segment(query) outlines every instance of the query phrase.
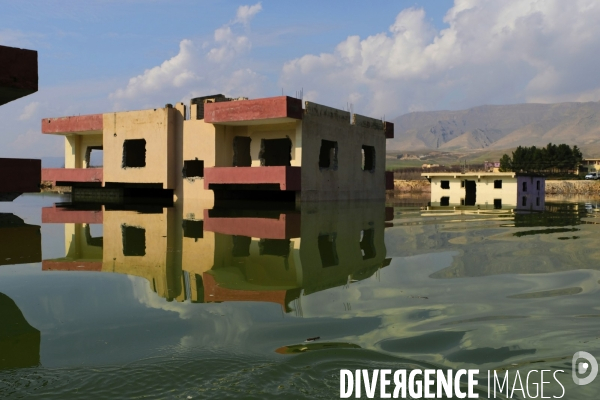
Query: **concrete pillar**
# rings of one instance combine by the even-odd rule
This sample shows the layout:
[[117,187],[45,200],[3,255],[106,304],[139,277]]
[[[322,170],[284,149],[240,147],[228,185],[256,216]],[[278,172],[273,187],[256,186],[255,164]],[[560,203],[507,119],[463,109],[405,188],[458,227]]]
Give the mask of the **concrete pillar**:
[[80,150],[81,140],[81,135],[70,135],[65,137],[65,168],[83,168],[82,159]]

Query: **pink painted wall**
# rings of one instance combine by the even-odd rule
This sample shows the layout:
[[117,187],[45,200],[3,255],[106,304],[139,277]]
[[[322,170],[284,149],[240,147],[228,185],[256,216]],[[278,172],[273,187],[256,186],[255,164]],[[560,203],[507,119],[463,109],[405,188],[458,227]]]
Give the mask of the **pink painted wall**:
[[72,116],[68,117],[50,118],[42,119],[41,124],[42,133],[47,134],[55,134],[68,133],[92,131],[102,131],[103,127],[103,114],[92,114],[94,115]]
[[220,102],[205,104],[204,118],[206,123],[221,123],[237,121],[247,121],[280,118],[287,118],[302,119],[303,113],[301,100],[285,96],[275,97],[251,100]]
[[70,182],[103,182],[103,168],[44,168],[41,172],[41,181],[50,181],[55,185],[57,181]]

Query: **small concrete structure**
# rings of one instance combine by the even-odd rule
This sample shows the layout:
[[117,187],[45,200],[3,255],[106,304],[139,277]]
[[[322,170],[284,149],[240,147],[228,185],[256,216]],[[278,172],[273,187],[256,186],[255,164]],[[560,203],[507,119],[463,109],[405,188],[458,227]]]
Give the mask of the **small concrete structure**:
[[40,192],[41,170],[41,160],[29,159],[20,159],[0,158],[0,201],[11,201],[23,193],[33,193]]
[[37,52],[32,50],[23,49],[4,46],[0,46],[0,106],[14,100],[31,94],[37,92],[38,88],[38,73]]
[[600,159],[598,158],[587,158],[583,159],[579,166],[579,172],[595,172],[600,170]]
[[[0,106],[9,102],[31,94],[38,90],[38,68],[36,51],[16,48],[0,46]],[[27,192],[40,192],[41,160],[1,158],[0,163],[0,201],[12,201],[21,194]]]
[[[253,100],[225,98],[222,94],[191,99],[189,117],[184,103],[147,110],[42,119],[42,133],[65,136],[65,169],[43,170],[42,180],[61,186],[72,186],[75,191],[85,188],[151,189],[169,192],[176,201],[183,198],[195,201],[238,200],[250,199],[292,201],[384,199],[386,189],[393,189],[393,176],[385,171],[386,138],[393,138],[393,124],[309,102],[303,108],[300,99],[283,96]],[[93,151],[102,151],[102,169],[93,167],[90,162]]]
[[511,172],[496,173],[480,172],[470,173],[423,173],[422,175],[431,182],[431,206],[474,207],[489,209],[510,209],[543,211],[545,207],[545,178],[541,176],[527,175]]

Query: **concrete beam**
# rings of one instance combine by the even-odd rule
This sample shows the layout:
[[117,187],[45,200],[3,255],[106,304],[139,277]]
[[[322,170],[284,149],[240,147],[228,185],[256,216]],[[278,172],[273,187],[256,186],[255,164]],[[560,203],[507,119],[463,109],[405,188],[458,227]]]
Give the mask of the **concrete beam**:
[[41,181],[48,182],[52,182],[54,186],[59,182],[70,182],[93,183],[103,183],[103,168],[44,168],[41,172]]
[[301,100],[285,96],[250,100],[207,103],[204,106],[204,118],[206,123],[229,125],[240,125],[240,123],[255,122],[265,123],[274,122],[283,122],[302,119],[303,113]]
[[333,119],[333,120],[343,122],[350,124],[350,114],[349,112],[307,101],[305,103],[305,111],[307,115],[316,116]]
[[0,193],[35,193],[40,192],[41,174],[41,160],[27,159],[16,159],[2,158],[0,161]]
[[281,214],[278,219],[270,218],[254,218],[250,217],[230,218],[217,218],[209,216],[208,210],[204,210],[204,222],[203,226],[204,230],[212,232],[230,235],[238,235],[258,238],[271,239],[287,239],[300,237],[301,218],[299,213]]
[[10,47],[0,46],[0,105],[2,105],[19,98],[29,95],[38,91],[38,56],[37,51]]
[[287,290],[238,290],[225,288],[219,285],[210,273],[203,273],[202,277],[204,288],[204,302],[244,301],[269,302],[279,304],[285,311]]
[[93,115],[73,116],[68,117],[48,118],[42,119],[41,124],[42,133],[47,134],[58,134],[62,135],[73,134],[92,134],[103,133],[103,114],[91,114]]
[[76,210],[65,208],[57,208],[56,205],[50,207],[42,207],[42,223],[74,223],[97,224],[103,224],[103,211],[87,210]]
[[384,124],[382,120],[364,116],[357,114],[353,114],[353,119],[352,123],[355,125],[363,128],[384,131]]
[[393,139],[394,137],[394,124],[390,122],[386,121],[385,123],[384,121],[384,127],[385,135],[386,139]]
[[274,166],[272,167],[213,167],[204,169],[204,188],[209,189],[209,184],[279,184],[280,190],[295,191],[301,190],[301,167]]
[[103,263],[100,261],[68,261],[46,260],[42,260],[42,271],[82,271],[101,272]]

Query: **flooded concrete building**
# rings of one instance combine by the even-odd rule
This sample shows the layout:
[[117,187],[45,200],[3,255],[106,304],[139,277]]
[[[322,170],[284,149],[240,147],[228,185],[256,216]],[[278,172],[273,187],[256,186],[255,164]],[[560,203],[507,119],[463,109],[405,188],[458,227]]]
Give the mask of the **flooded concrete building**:
[[[38,91],[38,75],[37,52],[32,50],[23,49],[4,46],[0,46],[0,106]],[[0,201],[11,201],[24,192],[40,192],[41,160],[24,159],[0,158]]]
[[431,182],[431,206],[463,206],[467,207],[472,206],[487,209],[509,209],[543,211],[545,204],[545,178],[540,176],[527,175],[511,172],[494,173],[482,172],[474,172],[470,173],[423,173],[422,175]]
[[[192,99],[189,109],[182,103],[155,109],[47,119],[42,120],[42,133],[65,136],[65,169],[44,169],[42,179],[57,185],[72,186],[74,199],[85,194],[88,188],[114,189],[119,191],[144,190],[162,191],[177,200],[182,198],[203,201],[246,199],[292,201],[384,199],[387,184],[390,189],[393,183],[391,175],[385,172],[386,138],[393,138],[393,124],[309,102],[285,96],[248,100],[244,98],[232,99],[219,95]],[[102,167],[94,166],[91,162],[93,153],[102,151]]]

